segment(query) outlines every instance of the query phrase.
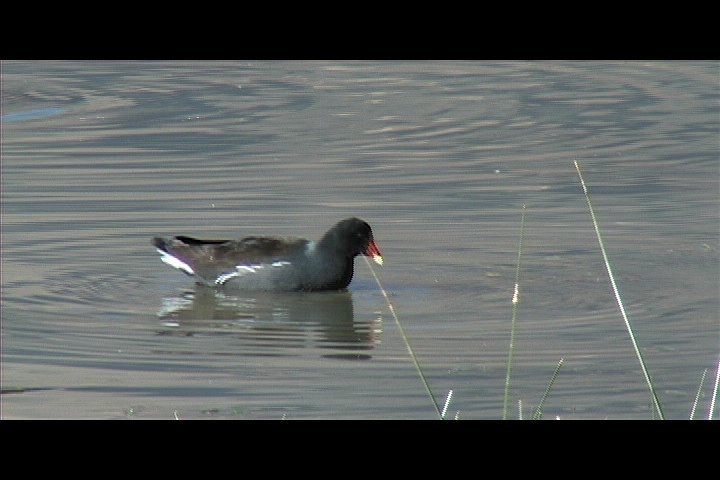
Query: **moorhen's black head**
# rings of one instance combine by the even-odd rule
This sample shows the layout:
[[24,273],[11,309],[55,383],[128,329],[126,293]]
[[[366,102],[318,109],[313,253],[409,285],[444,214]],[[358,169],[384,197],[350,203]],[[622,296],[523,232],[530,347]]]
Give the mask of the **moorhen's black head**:
[[353,257],[360,254],[372,257],[375,262],[382,265],[383,261],[381,252],[374,240],[372,230],[368,223],[358,218],[349,218],[339,222],[330,230],[327,233],[321,242],[324,243],[328,242],[333,244],[335,248],[343,249],[349,256]]

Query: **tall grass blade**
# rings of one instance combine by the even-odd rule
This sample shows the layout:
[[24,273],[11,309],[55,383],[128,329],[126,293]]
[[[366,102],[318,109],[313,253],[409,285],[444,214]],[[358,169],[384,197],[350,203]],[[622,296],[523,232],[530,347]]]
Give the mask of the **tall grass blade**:
[[542,408],[545,401],[547,397],[564,362],[564,358],[561,358],[558,364],[555,369],[553,374],[546,389],[532,418],[534,420],[538,420],[542,419]]
[[378,285],[381,292],[385,299],[389,309],[395,321],[399,331],[421,380],[437,414],[440,419],[443,419],[443,415],[425,377],[414,352],[409,342],[401,323],[389,298],[379,279],[369,261],[367,256],[363,256],[370,270]]
[[709,411],[708,416],[708,420],[712,420],[713,414],[715,407],[718,390],[718,388],[720,381],[720,358],[719,358],[717,367],[716,372],[716,376]]
[[448,393],[444,406],[441,413],[441,418],[444,419],[446,415],[447,411],[449,405],[453,394],[453,390],[451,388]]
[[587,202],[606,268],[610,279],[611,284],[616,300],[630,336],[631,341],[638,359],[646,381],[650,390],[654,405],[660,419],[664,419],[662,409],[637,342],[618,290],[602,239],[594,211],[590,199],[589,193],[583,178],[577,161],[573,161],[578,174]]
[[522,401],[520,398],[518,401],[518,418],[519,420],[523,420],[522,411]]
[[509,350],[504,394],[503,413],[502,418],[506,421],[508,412],[509,400],[510,380],[511,376],[513,356],[514,352],[516,316],[517,316],[517,308],[519,301],[519,282],[524,226],[526,207],[524,203],[522,209],[517,261],[516,266],[516,273],[513,297],[512,298],[512,314]]
[[696,395],[694,402],[693,402],[690,414],[689,420],[693,420],[695,415],[696,408],[699,401],[699,399],[707,371],[706,367],[703,372],[701,377],[699,386]]

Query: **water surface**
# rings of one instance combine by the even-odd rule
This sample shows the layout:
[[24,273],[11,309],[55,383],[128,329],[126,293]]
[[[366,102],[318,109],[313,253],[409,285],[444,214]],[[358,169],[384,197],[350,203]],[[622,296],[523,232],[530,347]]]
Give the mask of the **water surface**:
[[[720,112],[718,108],[718,62],[251,62],[2,62],[2,418],[47,418],[430,419],[437,418],[395,323],[366,263],[359,258],[349,292],[264,295],[221,292],[195,287],[187,277],[162,264],[148,240],[157,234],[226,238],[265,233],[316,238],[342,217],[360,216],[372,225],[386,265],[375,266],[439,403],[453,389],[449,414],[464,419],[501,418],[522,205],[526,206],[511,398],[514,419],[521,400],[524,418],[537,405],[560,357],[566,359],[544,407],[545,418],[653,418],[649,393],[615,302],[572,160],[581,163],[621,293],[667,417],[687,419],[704,369],[713,377],[720,353],[719,278]],[[697,414],[707,417],[711,382],[705,381]]]

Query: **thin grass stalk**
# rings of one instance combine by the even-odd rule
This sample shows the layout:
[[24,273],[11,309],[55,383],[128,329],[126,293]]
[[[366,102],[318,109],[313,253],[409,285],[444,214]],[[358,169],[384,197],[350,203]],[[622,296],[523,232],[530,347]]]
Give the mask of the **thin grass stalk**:
[[508,412],[510,383],[515,340],[515,329],[517,312],[517,308],[519,301],[519,282],[524,226],[526,207],[523,203],[522,209],[518,253],[516,265],[516,273],[514,289],[514,293],[512,299],[512,314],[509,350],[504,395],[503,412],[502,418],[506,421]]
[[444,406],[441,413],[441,418],[444,419],[446,415],[447,411],[449,405],[453,394],[453,390],[451,388],[448,393]]
[[520,398],[518,401],[518,418],[519,420],[523,420],[522,411],[522,401]]
[[389,309],[395,321],[399,331],[421,380],[428,395],[439,418],[442,420],[443,416],[436,400],[431,390],[414,352],[411,346],[399,319],[385,289],[383,287],[379,279],[366,256],[363,257],[378,285],[381,292],[385,299]]
[[708,420],[712,420],[713,414],[715,407],[718,390],[718,388],[720,381],[720,359],[719,357],[716,373],[715,383],[714,385],[708,416]]
[[538,420],[542,419],[542,408],[545,401],[547,397],[564,362],[564,357],[562,357],[557,365],[546,389],[532,418],[534,420]]
[[708,369],[706,367],[703,372],[701,377],[699,386],[696,395],[694,402],[693,402],[690,414],[689,420],[693,420],[695,415],[697,405],[699,401],[699,399],[706,374]]
[[578,162],[574,160],[574,164],[578,174],[587,202],[606,268],[610,279],[611,284],[616,300],[630,336],[631,341],[650,391],[654,405],[660,419],[664,419],[662,409],[637,342],[618,290],[601,236],[598,224],[586,185],[582,176]]

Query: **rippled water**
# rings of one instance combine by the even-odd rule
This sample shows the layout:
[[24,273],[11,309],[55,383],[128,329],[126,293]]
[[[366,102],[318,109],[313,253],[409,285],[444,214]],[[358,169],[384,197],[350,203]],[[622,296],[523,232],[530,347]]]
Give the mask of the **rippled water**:
[[[509,62],[2,62],[2,418],[437,418],[397,327],[366,263],[359,257],[349,292],[245,295],[204,289],[160,262],[148,239],[159,234],[234,238],[263,233],[317,238],[338,219],[357,215],[370,222],[387,263],[376,268],[439,403],[453,390],[449,414],[464,419],[501,418],[522,205],[527,204],[509,417],[532,415],[561,356],[566,360],[544,405],[545,418],[652,418],[650,396],[612,294],[586,204],[572,161],[582,166],[621,292],[667,418],[688,418],[704,368],[714,375],[720,353],[719,265],[720,127],[718,62]],[[703,387],[697,415],[707,417],[711,382]]]

